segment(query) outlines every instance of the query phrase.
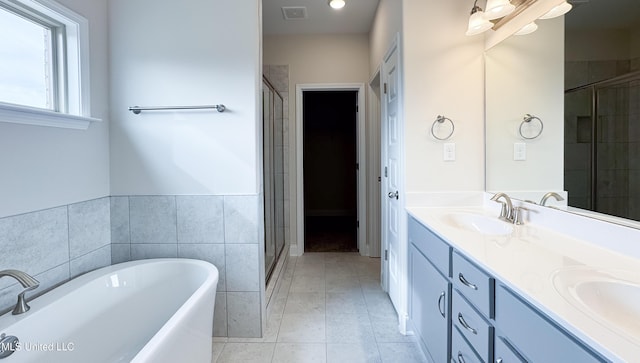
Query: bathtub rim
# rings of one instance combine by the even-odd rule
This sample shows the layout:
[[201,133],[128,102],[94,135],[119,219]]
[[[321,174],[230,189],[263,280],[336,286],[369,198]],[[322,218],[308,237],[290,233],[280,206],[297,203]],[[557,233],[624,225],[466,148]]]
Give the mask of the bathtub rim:
[[70,292],[76,290],[89,283],[105,276],[124,269],[142,265],[165,263],[173,263],[177,262],[195,265],[205,268],[208,272],[205,279],[195,291],[191,294],[165,323],[161,330],[166,326],[187,303],[205,294],[207,287],[213,284],[215,289],[219,280],[219,271],[216,266],[207,261],[187,258],[154,258],[124,262],[96,269],[75,277],[31,299],[27,299],[28,303],[31,308],[25,313],[18,315],[12,315],[10,310],[6,313],[0,316],[0,333],[10,333],[5,330],[10,328],[11,326],[31,317]]

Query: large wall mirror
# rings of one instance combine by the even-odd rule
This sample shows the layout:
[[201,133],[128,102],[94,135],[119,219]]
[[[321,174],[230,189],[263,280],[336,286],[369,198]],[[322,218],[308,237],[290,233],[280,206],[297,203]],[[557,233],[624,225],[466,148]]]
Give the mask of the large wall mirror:
[[[537,32],[527,35],[509,37],[486,52],[486,190],[511,192],[515,197],[539,203],[542,195],[551,190],[567,197],[568,210],[602,217],[613,216],[636,221],[640,219],[640,0],[590,0],[573,2],[574,7],[563,19],[539,20]],[[526,114],[536,117],[526,122]]]

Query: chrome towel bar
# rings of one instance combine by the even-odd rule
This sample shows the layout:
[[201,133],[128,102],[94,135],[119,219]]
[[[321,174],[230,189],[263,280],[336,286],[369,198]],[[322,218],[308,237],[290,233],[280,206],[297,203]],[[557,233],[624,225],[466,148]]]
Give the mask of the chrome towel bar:
[[143,111],[152,110],[184,110],[207,109],[214,109],[219,112],[223,112],[227,109],[223,104],[213,105],[189,106],[149,106],[145,107],[137,106],[132,106],[127,109],[135,114],[139,114]]

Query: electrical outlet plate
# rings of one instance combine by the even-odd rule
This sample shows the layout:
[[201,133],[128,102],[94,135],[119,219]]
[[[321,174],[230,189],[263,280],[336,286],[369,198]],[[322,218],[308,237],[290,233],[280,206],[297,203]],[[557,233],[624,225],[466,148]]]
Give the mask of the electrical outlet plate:
[[443,149],[443,160],[446,161],[455,161],[456,156],[455,155],[455,143],[445,143]]
[[514,143],[514,152],[513,159],[516,161],[522,161],[526,160],[526,143]]

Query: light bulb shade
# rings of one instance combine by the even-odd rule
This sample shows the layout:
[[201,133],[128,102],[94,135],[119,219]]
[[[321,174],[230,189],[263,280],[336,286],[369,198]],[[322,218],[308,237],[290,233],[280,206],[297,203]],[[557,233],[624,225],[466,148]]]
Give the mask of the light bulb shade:
[[469,25],[466,34],[468,36],[476,35],[486,31],[493,27],[493,23],[492,23],[484,17],[484,12],[478,8],[474,8],[471,15],[469,19]]
[[343,0],[330,0],[329,3],[330,6],[335,9],[340,9],[344,7],[345,5],[345,1]]
[[561,16],[565,14],[571,10],[573,6],[565,1],[564,2],[558,5],[553,8],[548,12],[539,18],[540,19],[549,19]]
[[511,0],[487,0],[487,3],[485,11],[485,18],[489,20],[496,19],[503,17],[509,14],[515,10],[515,6],[509,2]]
[[538,28],[538,26],[535,22],[531,22],[523,27],[518,31],[513,35],[524,35],[529,34],[535,32]]

